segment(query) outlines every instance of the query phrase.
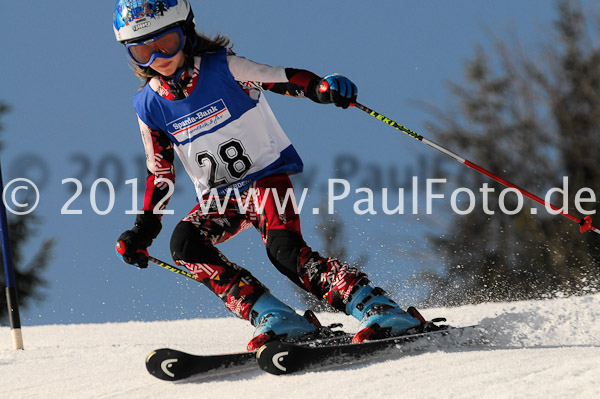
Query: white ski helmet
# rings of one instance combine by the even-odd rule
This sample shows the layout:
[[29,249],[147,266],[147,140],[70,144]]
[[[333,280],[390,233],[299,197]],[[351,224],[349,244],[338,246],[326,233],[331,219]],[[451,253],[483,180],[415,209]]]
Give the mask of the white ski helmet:
[[152,34],[170,26],[180,23],[184,23],[192,13],[190,4],[188,0],[117,0],[113,21],[113,27],[116,40],[123,43],[137,40]]

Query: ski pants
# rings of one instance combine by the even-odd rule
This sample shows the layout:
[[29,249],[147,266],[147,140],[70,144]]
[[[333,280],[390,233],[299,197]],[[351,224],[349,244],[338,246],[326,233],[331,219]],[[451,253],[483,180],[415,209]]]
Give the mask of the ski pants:
[[185,267],[222,300],[230,311],[240,317],[249,320],[252,305],[268,289],[247,270],[228,260],[215,245],[228,240],[253,225],[260,233],[269,259],[278,270],[301,288],[326,301],[334,308],[344,312],[352,290],[359,281],[367,281],[366,274],[334,258],[324,258],[308,246],[302,238],[299,215],[296,209],[291,181],[286,174],[276,174],[258,180],[238,197],[232,193],[226,203],[224,197],[219,198],[221,210],[214,199],[206,198],[178,223],[173,232],[170,245],[173,258],[177,264]]

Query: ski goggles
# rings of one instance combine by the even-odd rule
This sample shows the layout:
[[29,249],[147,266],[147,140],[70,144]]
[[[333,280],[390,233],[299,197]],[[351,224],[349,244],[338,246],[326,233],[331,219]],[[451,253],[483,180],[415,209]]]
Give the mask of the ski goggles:
[[142,67],[148,67],[157,58],[171,58],[177,54],[184,46],[184,36],[181,28],[178,26],[147,40],[125,44],[128,53],[132,60],[138,65]]

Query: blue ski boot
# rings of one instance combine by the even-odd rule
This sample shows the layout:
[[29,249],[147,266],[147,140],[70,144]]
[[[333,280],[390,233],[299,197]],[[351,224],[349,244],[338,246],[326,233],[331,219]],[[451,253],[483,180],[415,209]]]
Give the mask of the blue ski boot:
[[403,310],[393,301],[389,298],[383,289],[368,285],[366,286],[361,286],[352,294],[351,299],[346,307],[346,311],[360,321],[358,332],[353,339],[354,343],[400,335],[407,333],[407,330],[415,328],[425,324],[425,321],[415,308],[410,308],[411,314]]
[[257,349],[272,339],[284,339],[287,341],[293,341],[310,334],[315,333],[321,328],[320,324],[312,312],[308,311],[304,317],[299,315],[291,308],[280,301],[268,292],[264,292],[259,298],[250,311],[250,321],[256,328],[253,339],[248,343],[247,349],[250,351]]

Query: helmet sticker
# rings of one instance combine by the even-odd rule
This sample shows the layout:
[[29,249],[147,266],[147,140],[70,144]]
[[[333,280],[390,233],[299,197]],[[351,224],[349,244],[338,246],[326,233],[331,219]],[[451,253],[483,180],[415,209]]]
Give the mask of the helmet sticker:
[[[162,17],[169,8],[177,5],[179,0],[119,0],[116,6],[114,24],[116,29],[118,30],[133,23],[143,23],[143,26],[138,27],[136,25],[133,29],[150,26],[151,22],[145,19],[156,19]],[[188,0],[181,0],[186,4]]]

